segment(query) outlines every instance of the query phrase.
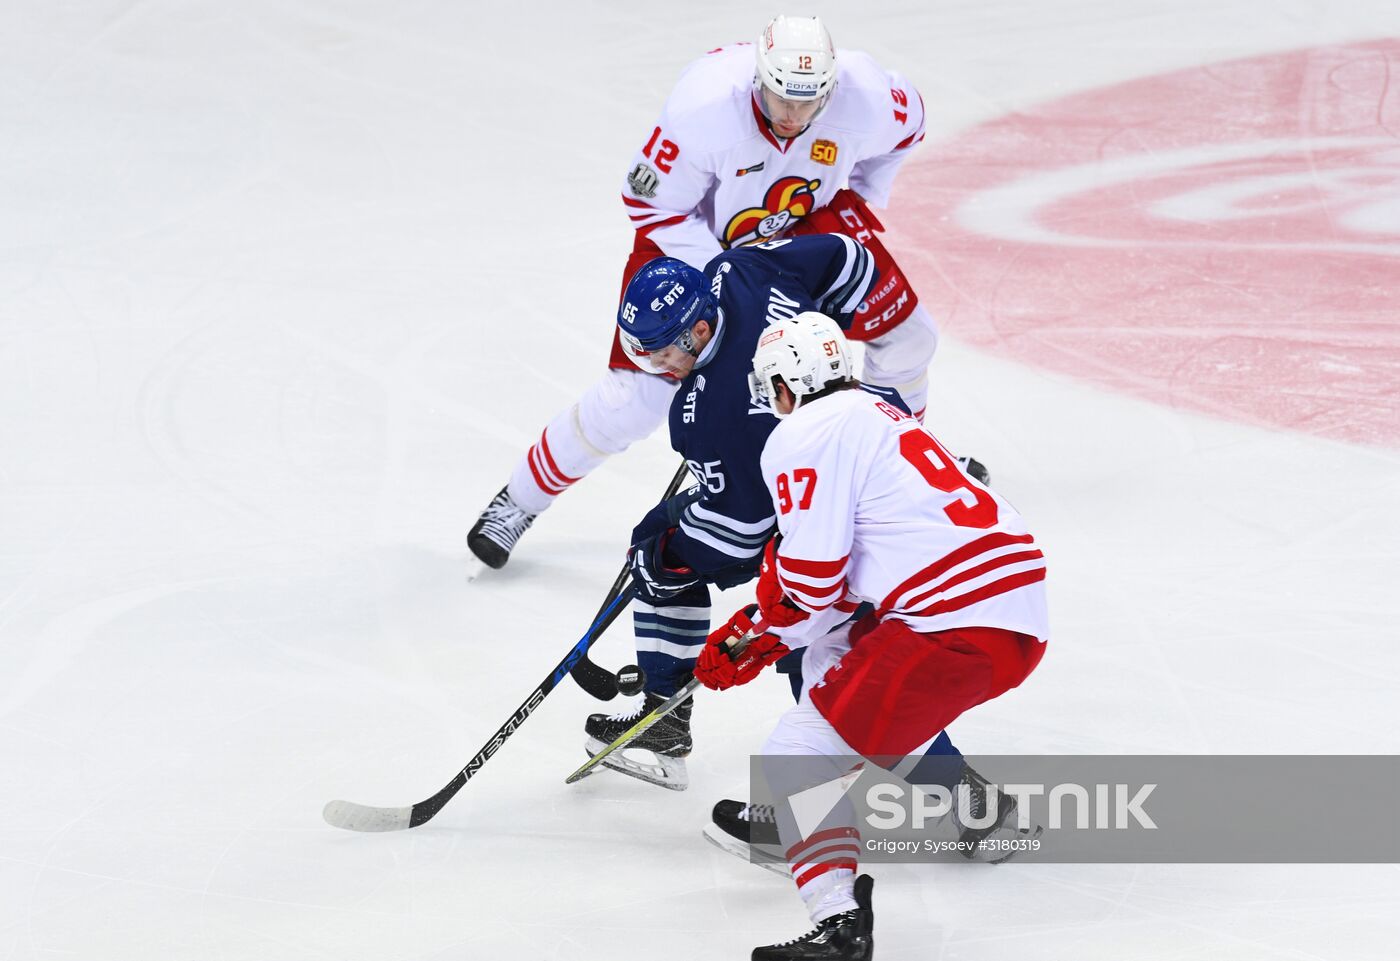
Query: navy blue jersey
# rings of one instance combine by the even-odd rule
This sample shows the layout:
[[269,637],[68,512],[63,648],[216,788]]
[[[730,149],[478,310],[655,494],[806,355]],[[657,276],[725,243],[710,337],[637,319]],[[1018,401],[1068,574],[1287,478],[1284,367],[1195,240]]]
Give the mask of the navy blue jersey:
[[857,242],[841,235],[811,235],[726,251],[704,268],[718,304],[717,330],[677,392],[668,415],[672,447],[684,458],[703,489],[702,497],[684,508],[667,553],[703,575],[712,575],[726,568],[755,564],[777,521],[760,470],[760,454],[777,421],[769,406],[751,401],[748,377],[759,337],[769,324],[813,309],[834,318],[844,329],[877,280],[873,259]]

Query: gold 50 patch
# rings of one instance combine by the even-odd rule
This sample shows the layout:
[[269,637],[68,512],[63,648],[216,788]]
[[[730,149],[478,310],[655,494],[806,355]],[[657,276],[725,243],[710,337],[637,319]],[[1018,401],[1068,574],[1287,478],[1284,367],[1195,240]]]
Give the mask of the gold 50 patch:
[[813,142],[810,153],[810,160],[825,165],[833,165],[836,161],[838,150],[837,146],[833,141],[818,139]]

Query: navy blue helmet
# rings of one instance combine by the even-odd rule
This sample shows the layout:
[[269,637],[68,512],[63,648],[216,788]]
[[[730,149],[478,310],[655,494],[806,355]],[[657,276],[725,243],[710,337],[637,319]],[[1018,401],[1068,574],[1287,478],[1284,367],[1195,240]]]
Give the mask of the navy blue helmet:
[[617,321],[623,346],[629,357],[645,370],[655,369],[647,359],[648,355],[674,345],[694,354],[690,333],[699,320],[713,320],[716,311],[707,280],[702,272],[675,258],[661,257],[649,262],[639,269],[629,283],[620,306]]

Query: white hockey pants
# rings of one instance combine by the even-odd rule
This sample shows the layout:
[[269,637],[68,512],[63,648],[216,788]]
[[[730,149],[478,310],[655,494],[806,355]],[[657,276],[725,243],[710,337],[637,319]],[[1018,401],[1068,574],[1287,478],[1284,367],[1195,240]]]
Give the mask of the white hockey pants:
[[571,406],[551,420],[536,443],[524,455],[513,470],[508,491],[515,503],[530,513],[538,513],[549,507],[556,497],[612,456],[651,434],[664,421],[677,385],[676,381],[638,371],[610,369]]
[[876,386],[897,388],[916,418],[923,420],[928,397],[928,367],[937,348],[939,336],[935,321],[921,303],[905,321],[889,333],[865,343],[864,367],[860,380]]

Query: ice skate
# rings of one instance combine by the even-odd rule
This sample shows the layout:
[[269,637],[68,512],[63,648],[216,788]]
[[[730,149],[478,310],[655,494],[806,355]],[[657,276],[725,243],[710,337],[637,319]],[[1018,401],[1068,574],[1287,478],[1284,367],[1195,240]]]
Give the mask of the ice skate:
[[[959,784],[953,792],[954,815],[958,818],[960,840],[965,845],[959,852],[968,860],[994,864],[1001,863],[1015,856],[1020,851],[1015,843],[1036,839],[1044,830],[1039,824],[1023,830],[1019,827],[1017,806],[1013,798],[999,791],[995,793],[997,809],[995,818],[989,826],[978,828],[964,826],[968,820],[980,820],[986,813],[989,782],[969,766],[965,765]],[[964,796],[970,806],[963,807]]]
[[816,928],[802,937],[790,941],[755,948],[751,954],[752,961],[869,961],[873,956],[873,910],[871,904],[873,881],[868,875],[861,875],[855,880],[853,894],[859,908],[829,917],[818,923]]
[[[685,790],[689,785],[685,759],[692,750],[690,727],[692,703],[688,700],[651,727],[624,749],[617,751],[601,762],[603,766],[670,790]],[[601,751],[626,732],[643,716],[664,703],[668,698],[649,692],[630,710],[611,715],[591,714],[584,725],[588,738],[585,748],[590,757]],[[636,756],[633,752],[648,752],[655,760]]]
[[513,548],[538,515],[523,510],[511,498],[507,488],[503,487],[487,506],[468,534],[467,543],[472,553],[485,564],[494,569],[500,569],[506,564]]
[[786,878],[790,875],[781,848],[774,807],[770,804],[751,805],[741,801],[725,799],[717,802],[712,811],[712,821],[703,828],[702,833],[709,842],[724,851]]

